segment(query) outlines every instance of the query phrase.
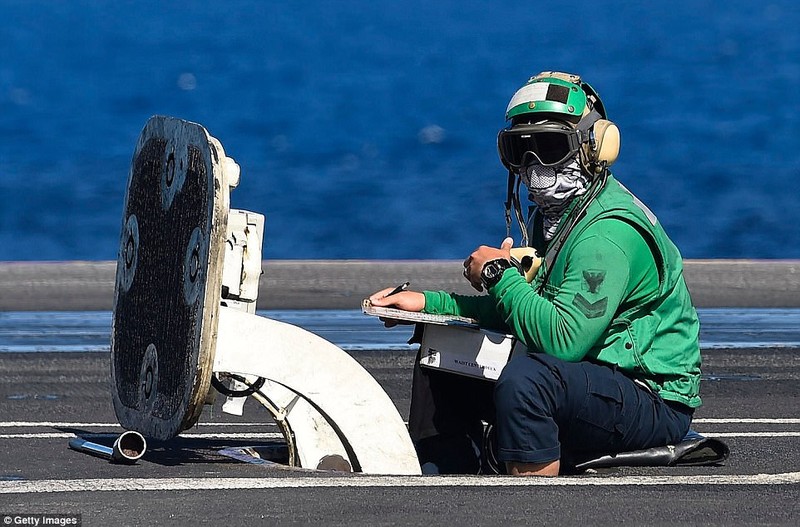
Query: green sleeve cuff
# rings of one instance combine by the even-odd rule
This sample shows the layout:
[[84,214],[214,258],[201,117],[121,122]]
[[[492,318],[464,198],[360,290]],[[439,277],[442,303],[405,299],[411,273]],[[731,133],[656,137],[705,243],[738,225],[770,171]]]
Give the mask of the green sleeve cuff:
[[442,297],[447,294],[442,291],[422,291],[425,298],[425,305],[422,311],[429,314],[451,314],[445,312],[446,300]]

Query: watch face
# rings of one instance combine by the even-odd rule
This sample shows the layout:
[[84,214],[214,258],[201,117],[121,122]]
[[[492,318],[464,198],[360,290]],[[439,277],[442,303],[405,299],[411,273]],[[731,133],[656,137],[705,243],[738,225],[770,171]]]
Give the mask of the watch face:
[[484,273],[485,278],[490,280],[495,278],[498,274],[499,269],[498,265],[494,262],[490,262],[485,266]]
[[484,266],[481,273],[481,281],[486,289],[495,285],[499,280],[504,270],[510,267],[510,265],[507,261],[500,259],[487,262]]

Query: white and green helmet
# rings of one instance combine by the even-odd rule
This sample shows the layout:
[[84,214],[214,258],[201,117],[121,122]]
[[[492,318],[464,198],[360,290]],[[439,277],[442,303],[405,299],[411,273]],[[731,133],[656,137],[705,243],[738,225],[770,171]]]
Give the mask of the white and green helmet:
[[[581,161],[586,169],[592,173],[603,169],[600,163],[607,161],[604,166],[610,165],[616,157],[616,152],[609,142],[608,153],[601,157],[596,147],[601,144],[605,132],[613,123],[607,121],[602,103],[594,90],[577,75],[548,71],[530,78],[527,83],[514,94],[506,110],[506,119],[510,123],[498,133],[498,149],[502,163],[511,170],[517,170],[533,162],[546,166],[559,165],[581,153]],[[618,131],[614,126],[614,133],[618,140]]]
[[585,114],[592,109],[596,109],[602,119],[606,118],[602,103],[594,90],[577,75],[559,72],[547,71],[531,77],[526,84],[515,93],[508,105],[505,117],[513,123],[525,118],[541,120],[562,120],[576,125]]
[[616,159],[619,152],[620,140],[619,129],[607,118],[603,104],[594,89],[577,75],[552,71],[546,71],[534,76],[513,95],[507,107],[505,115],[508,125],[499,131],[497,139],[498,152],[501,161],[508,170],[508,198],[505,204],[507,230],[510,236],[511,210],[516,215],[523,236],[523,246],[527,243],[526,221],[522,216],[518,192],[520,175],[533,165],[545,167],[558,167],[577,159],[584,174],[590,175],[598,188],[602,187],[608,175],[608,168]]

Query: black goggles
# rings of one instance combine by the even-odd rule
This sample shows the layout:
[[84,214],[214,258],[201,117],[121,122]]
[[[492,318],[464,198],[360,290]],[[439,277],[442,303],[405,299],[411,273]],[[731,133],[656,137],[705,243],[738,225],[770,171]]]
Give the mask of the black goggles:
[[536,163],[546,166],[560,165],[576,155],[582,143],[581,132],[569,126],[553,122],[530,125],[517,125],[501,130],[498,135],[498,150],[501,161],[508,169],[517,169]]

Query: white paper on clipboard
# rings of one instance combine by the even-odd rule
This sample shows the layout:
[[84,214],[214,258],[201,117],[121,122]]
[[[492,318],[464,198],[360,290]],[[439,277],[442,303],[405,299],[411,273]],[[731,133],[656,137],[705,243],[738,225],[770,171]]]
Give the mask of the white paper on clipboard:
[[474,319],[452,315],[444,315],[407,311],[394,308],[373,306],[367,298],[362,303],[362,312],[368,315],[391,319],[417,323],[451,326],[464,326],[478,328],[478,321]]
[[425,325],[420,350],[420,367],[442,370],[466,376],[496,381],[505,366],[514,356],[527,354],[526,347],[512,336],[483,329],[467,327],[434,325]]

